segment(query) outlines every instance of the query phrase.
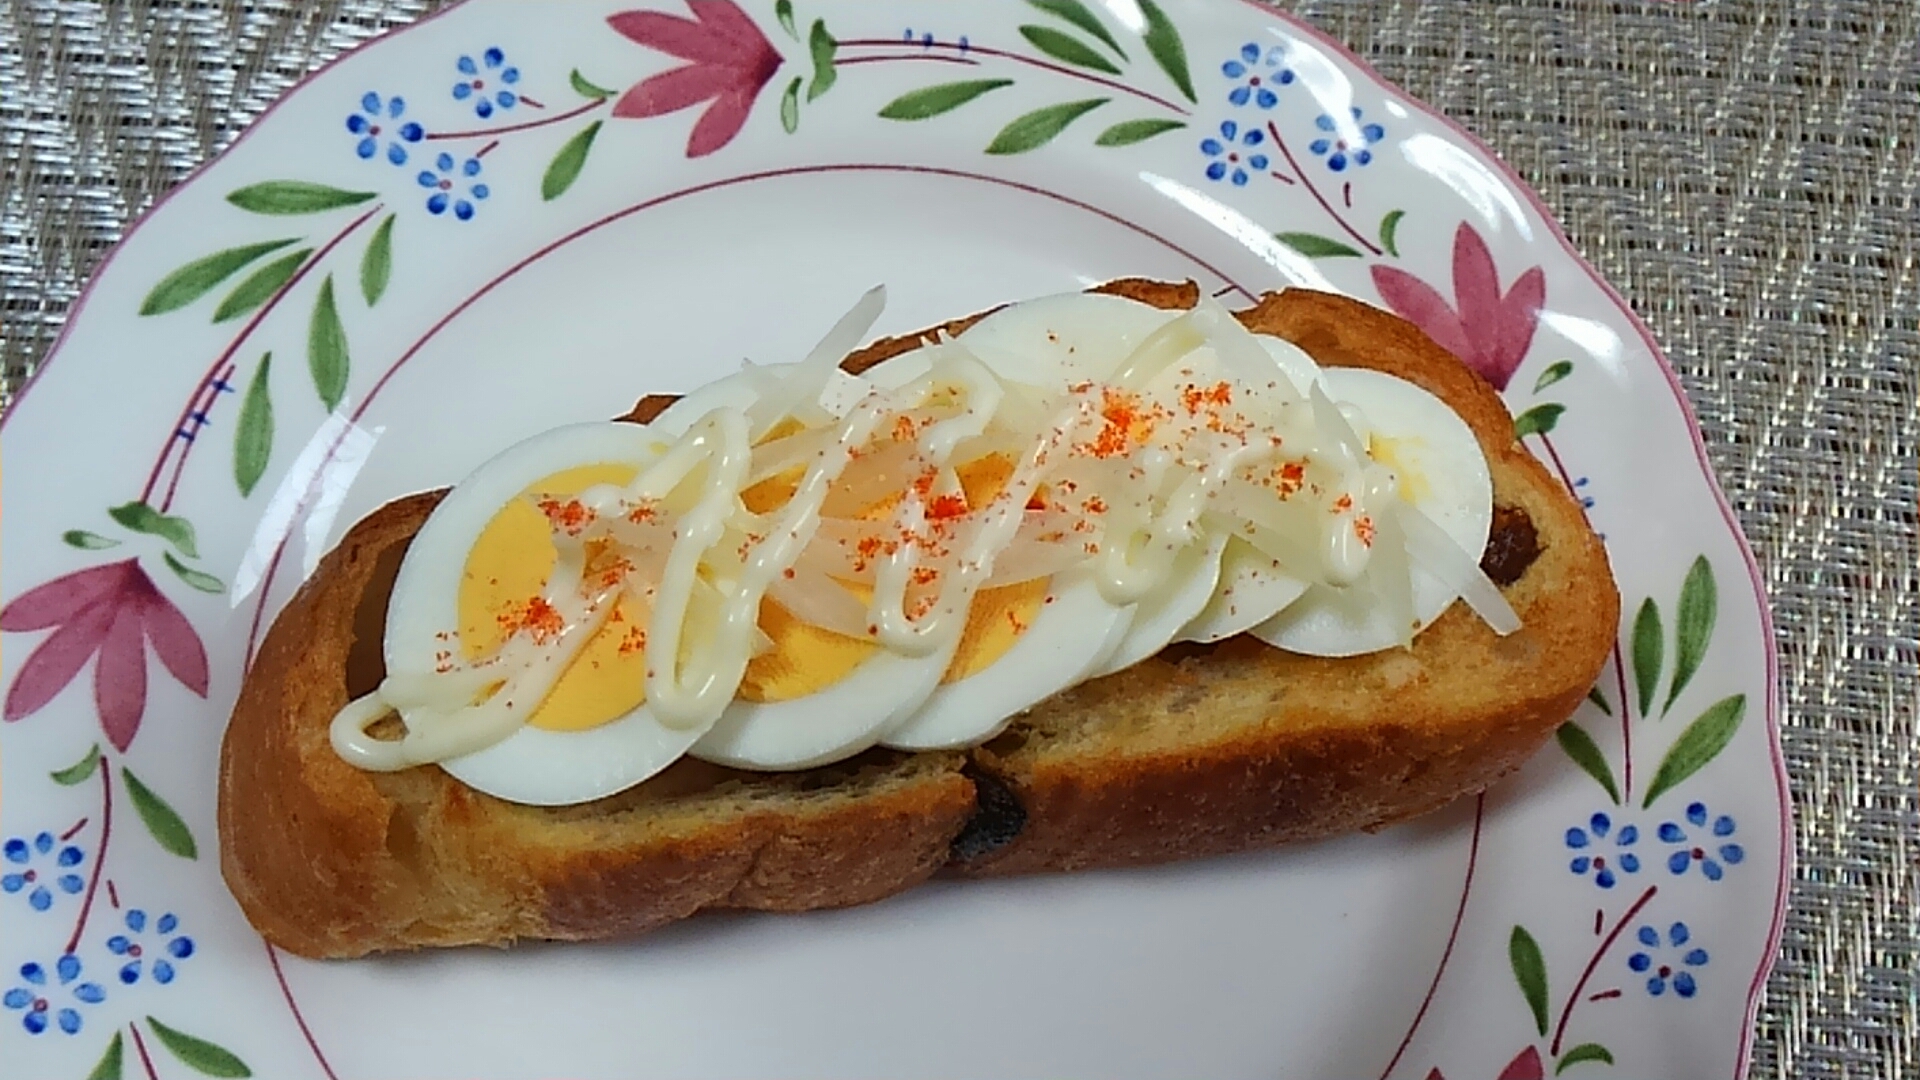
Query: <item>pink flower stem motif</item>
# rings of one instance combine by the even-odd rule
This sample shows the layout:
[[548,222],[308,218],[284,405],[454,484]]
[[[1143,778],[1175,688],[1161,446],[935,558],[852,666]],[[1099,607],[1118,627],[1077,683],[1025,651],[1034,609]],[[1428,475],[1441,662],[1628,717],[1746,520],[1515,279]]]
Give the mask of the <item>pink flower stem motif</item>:
[[1657,893],[1658,885],[1650,885],[1622,914],[1594,952],[1568,996],[1555,1028],[1554,1036],[1549,1048],[1550,1053],[1556,1056],[1560,1053],[1566,1030],[1572,1013],[1594,972],[1629,924]]
[[[1273,121],[1269,120],[1266,125],[1269,134],[1299,181],[1333,220],[1356,242],[1377,258],[1384,253],[1382,249],[1354,228],[1325,197],[1314,183],[1306,171],[1301,168]],[[1292,179],[1276,171],[1271,176],[1292,183]]]
[[[377,204],[351,222],[319,249],[259,308],[210,366],[176,420],[167,442],[151,469],[139,501],[151,504],[162,474],[177,445],[181,447],[165,497],[159,507],[162,514],[170,508],[188,457],[195,443],[189,432],[196,410],[196,405],[209,388],[218,395],[221,371],[231,371],[238,352],[291,291],[342,242],[385,208],[383,204]],[[204,409],[199,423],[204,423]]]
[[1381,1080],[1387,1080],[1396,1069],[1423,1023],[1434,999],[1455,948],[1470,896],[1475,874],[1484,820],[1485,792],[1476,795],[1474,823],[1467,864],[1458,905],[1443,951],[1433,977],[1419,1007],[1393,1056],[1381,1073]]
[[[917,45],[924,50],[938,50],[971,56],[987,56],[1023,65],[1132,96],[1180,116],[1191,116],[1191,110],[1168,99],[1119,81],[1041,59],[987,46],[937,41]],[[900,50],[903,43],[896,39],[850,39],[839,43],[842,49],[858,48]]]
[[149,1080],[160,1080],[149,1051],[141,1034],[137,1024],[130,1022],[128,1028],[138,1056]]
[[109,763],[103,757],[96,766],[101,779],[101,815],[102,825],[99,845],[93,861],[93,866],[73,930],[63,951],[68,954],[74,952],[83,933],[96,897],[108,851],[111,833],[113,801]]
[[[467,129],[426,133],[424,139],[428,141],[467,139],[485,137],[496,137],[528,131],[563,123],[606,106],[609,99],[598,98],[557,114],[519,123],[486,128]],[[521,101],[529,101],[522,96]]]

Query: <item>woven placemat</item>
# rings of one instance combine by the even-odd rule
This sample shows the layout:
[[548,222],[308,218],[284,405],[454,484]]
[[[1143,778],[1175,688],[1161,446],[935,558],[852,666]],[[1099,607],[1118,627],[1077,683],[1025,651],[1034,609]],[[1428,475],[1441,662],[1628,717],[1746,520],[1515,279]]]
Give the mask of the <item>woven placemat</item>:
[[[1720,476],[1767,573],[1785,674],[1786,747],[1798,824],[1798,869],[1783,948],[1760,1014],[1754,1077],[1920,1077],[1916,1030],[1916,860],[1920,858],[1916,689],[1920,684],[1920,528],[1916,524],[1920,375],[1920,206],[1920,6],[1909,0],[1714,2],[1707,0],[1384,0],[1290,3],[1406,89],[1480,134],[1540,192],[1583,254],[1635,304],[1682,375]],[[51,343],[86,278],[132,217],[231,139],[300,76],[353,44],[439,6],[430,0],[207,3],[200,0],[11,0],[0,20],[0,401],[27,376]]]

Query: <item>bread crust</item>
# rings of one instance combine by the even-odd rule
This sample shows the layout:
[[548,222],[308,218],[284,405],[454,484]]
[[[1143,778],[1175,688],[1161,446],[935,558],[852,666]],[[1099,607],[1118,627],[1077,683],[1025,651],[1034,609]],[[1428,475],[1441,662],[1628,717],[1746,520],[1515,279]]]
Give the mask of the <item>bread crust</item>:
[[[1249,327],[1292,339],[1325,364],[1386,370],[1435,392],[1469,423],[1490,459],[1497,503],[1525,510],[1544,541],[1534,562],[1505,592],[1526,626],[1502,640],[1458,603],[1406,649],[1336,660],[1290,655],[1245,638],[1206,648],[1180,647],[1042,702],[993,743],[967,753],[882,754],[808,773],[747,774],[686,760],[629,792],[572,808],[521,807],[471,790],[434,767],[377,775],[349,766],[331,750],[327,725],[350,696],[350,674],[370,689],[386,592],[398,558],[444,492],[427,492],[391,502],[353,527],[275,621],[245,682],[222,746],[218,811],[223,875],[250,922],[271,942],[305,957],[350,957],[391,949],[632,935],[706,909],[805,910],[872,902],[941,871],[978,877],[1160,862],[1382,827],[1481,789],[1525,760],[1580,702],[1612,647],[1619,607],[1604,551],[1571,497],[1515,440],[1507,412],[1492,388],[1408,323],[1352,300],[1292,289],[1240,314]],[[844,366],[855,372],[970,325],[985,313],[862,348]],[[1010,796],[1017,818],[988,844],[954,843],[982,807],[1010,805],[981,795],[987,784]],[[1197,303],[1197,287],[1124,279],[1101,289],[1171,309]],[[645,423],[674,399],[653,394],[621,419]],[[1205,736],[1174,737],[1199,724]]]

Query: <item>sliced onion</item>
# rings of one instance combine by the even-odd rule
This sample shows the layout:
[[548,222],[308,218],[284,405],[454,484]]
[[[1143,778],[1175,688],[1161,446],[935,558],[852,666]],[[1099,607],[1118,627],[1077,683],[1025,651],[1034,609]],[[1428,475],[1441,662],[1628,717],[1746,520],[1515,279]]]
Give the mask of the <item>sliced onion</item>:
[[1230,374],[1242,384],[1241,393],[1262,392],[1270,385],[1291,389],[1293,385],[1281,367],[1245,326],[1216,299],[1202,295],[1194,311],[1195,325]]
[[1432,573],[1450,589],[1454,590],[1495,633],[1504,636],[1521,628],[1521,622],[1496,585],[1480,568],[1476,560],[1464,550],[1438,525],[1412,505],[1403,502],[1393,507],[1406,534],[1406,549],[1415,562]]
[[1089,559],[1085,546],[1088,541],[1079,534],[1071,534],[1069,539],[1060,541],[1043,541],[1018,538],[995,556],[992,573],[983,582],[982,588],[1006,586],[1054,576]]
[[822,514],[831,517],[851,518],[908,489],[914,479],[912,469],[917,447],[912,443],[891,443],[861,457],[848,465],[822,504]]
[[802,465],[823,449],[833,444],[837,432],[830,425],[811,429],[767,442],[754,448],[748,477],[744,486],[749,487]]
[[1395,628],[1401,646],[1410,646],[1419,625],[1414,603],[1411,563],[1404,532],[1397,514],[1391,511],[1374,516],[1375,534],[1366,575],[1391,626]]
[[868,291],[828,332],[802,361],[783,372],[777,384],[768,385],[748,411],[750,440],[757,441],[786,417],[805,405],[817,402],[840,363],[863,339],[885,307],[886,292],[883,284]]
[[784,607],[797,619],[813,626],[850,637],[865,638],[869,619],[866,607],[842,585],[825,574],[796,572],[793,578],[779,577],[769,589],[769,597]]

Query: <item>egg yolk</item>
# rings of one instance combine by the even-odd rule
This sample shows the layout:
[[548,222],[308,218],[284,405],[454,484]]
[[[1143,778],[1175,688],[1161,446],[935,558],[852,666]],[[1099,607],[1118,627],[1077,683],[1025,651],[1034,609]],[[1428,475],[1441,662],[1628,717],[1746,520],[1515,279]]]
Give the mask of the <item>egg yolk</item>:
[[[980,590],[974,599],[958,650],[942,678],[942,684],[956,682],[984,671],[1006,653],[1032,624],[1044,602],[1050,580],[1041,578],[1031,581]],[[1013,460],[997,453],[957,467],[955,472],[970,506],[984,506],[1002,490],[1014,471]]]
[[[461,647],[465,660],[476,661],[494,652],[514,632],[558,632],[543,621],[551,612],[540,599],[557,560],[548,517],[534,505],[534,496],[571,496],[595,484],[625,485],[636,475],[632,466],[607,464],[576,467],[545,477],[499,511],[482,532],[468,555],[457,602]],[[602,629],[584,645],[528,721],[531,726],[556,731],[578,731],[600,726],[638,708],[645,700],[645,628],[620,601]]]
[[[625,485],[636,473],[631,466],[606,464],[575,467],[543,478],[497,513],[474,543],[465,566],[457,604],[463,658],[474,662],[494,652],[514,632],[558,632],[543,624],[542,593],[557,561],[549,518],[534,503],[537,496],[569,497],[594,484]],[[641,706],[645,700],[645,628],[620,601],[605,626],[588,641],[529,719],[530,726],[557,731],[585,730],[607,723]],[[738,694],[750,702],[777,702],[809,696],[841,681],[873,656],[880,646],[806,623],[769,598],[761,603],[758,622],[772,646],[749,662]],[[956,652],[941,681],[953,683],[986,670],[1013,646],[1033,622],[1046,598],[1048,581],[1043,579],[980,590],[975,596]],[[1014,469],[1011,459],[995,454],[955,468],[969,507],[983,506],[1001,491]],[[742,503],[755,514],[773,513],[791,499],[801,472],[797,469],[742,491]],[[862,516],[882,518],[895,500],[886,500]]]
[[[842,635],[801,621],[776,602],[767,599],[761,604],[759,625],[773,646],[750,662],[739,691],[741,698],[758,703],[791,700],[819,692],[847,677],[879,649],[874,643]],[[1044,579],[980,590],[972,602],[956,653],[941,682],[956,682],[985,670],[1006,653],[1031,625],[1046,597],[1048,581]],[[969,508],[983,506],[1002,490],[1014,470],[1011,459],[995,454],[955,468]],[[742,500],[749,511],[762,515],[776,510],[791,498],[802,472],[798,468],[742,491]],[[869,508],[862,516],[872,520],[882,519],[898,499],[888,499]],[[853,590],[863,602],[871,595],[866,589]]]

